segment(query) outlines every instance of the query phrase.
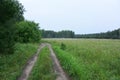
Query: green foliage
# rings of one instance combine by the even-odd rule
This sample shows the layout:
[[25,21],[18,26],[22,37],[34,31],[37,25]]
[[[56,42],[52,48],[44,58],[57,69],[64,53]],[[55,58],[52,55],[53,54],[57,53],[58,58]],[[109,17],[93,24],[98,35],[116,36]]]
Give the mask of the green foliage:
[[55,75],[53,71],[52,61],[50,55],[49,49],[46,47],[42,49],[38,56],[38,59],[36,63],[35,62],[35,66],[34,66],[29,78],[29,80],[55,80]]
[[[119,51],[120,45],[120,41],[118,40],[108,40],[90,39],[69,39],[71,40],[66,39],[62,40],[64,39],[54,40],[52,38],[51,42],[49,39],[48,41],[52,43],[54,47],[53,47],[55,51],[57,56],[59,59],[61,64],[64,69],[69,75],[73,80],[119,80],[120,78],[120,63],[119,65],[120,59],[120,49]],[[65,50],[60,49],[60,46],[58,46],[62,43],[65,44],[67,46]]]
[[14,49],[14,44],[15,44],[14,40],[15,34],[15,28],[14,24],[18,21],[24,20],[23,19],[23,14],[24,10],[22,5],[16,0],[0,0],[0,15],[1,13],[0,18],[0,54],[11,53],[13,53]]
[[19,20],[23,20],[23,15],[24,9],[22,5],[23,4],[21,4],[16,0],[0,0],[0,15],[1,13],[0,18],[0,23],[4,24],[4,22],[5,24],[7,20],[8,21],[12,19],[14,19],[18,21]]
[[15,53],[10,55],[4,55],[0,54],[0,80],[17,80],[18,77],[21,73],[24,66],[29,58],[34,55],[34,54],[37,50],[38,46],[37,44],[31,44],[33,43],[29,44],[23,44],[17,43],[15,46]]
[[49,30],[42,30],[42,37],[45,38],[92,38],[105,39],[120,39],[120,28],[115,30],[102,33],[86,34],[74,34],[74,32],[73,31],[65,30],[64,30],[57,32]]
[[41,38],[41,33],[39,29],[38,24],[32,21],[22,21],[16,24],[17,29],[16,32],[16,41],[19,42],[23,43],[34,42],[39,42]]
[[[5,54],[10,53],[8,54],[13,53],[14,49],[14,43],[15,45],[14,38],[14,27],[10,27],[7,25],[3,25],[1,26],[0,27],[0,54],[4,54],[3,53]],[[10,24],[10,26],[11,26],[11,25]],[[4,27],[3,28],[3,26],[4,26]]]
[[[61,64],[63,68],[69,75],[72,79],[73,80],[81,80],[79,79],[86,80],[81,78],[83,77],[81,75],[86,75],[83,73],[85,69],[83,71],[82,67],[79,67],[80,65],[78,65],[78,61],[71,55],[70,55],[67,53],[61,50],[58,46],[54,46],[54,49],[57,54],[56,54],[58,58],[59,59]],[[82,66],[83,65],[81,65],[81,66]],[[81,74],[81,73],[82,73],[83,74]]]
[[63,51],[64,50],[66,49],[66,45],[63,43],[62,42],[60,47]]
[[63,30],[58,32],[56,37],[59,38],[74,38],[74,32],[72,31],[67,30]]
[[90,34],[86,34],[81,35],[79,34],[74,36],[77,38],[92,38],[105,39],[103,38],[108,39],[120,39],[120,28],[115,30],[102,33]]
[[42,31],[42,37],[45,38],[74,38],[74,32],[73,31],[65,30],[57,32],[52,31],[48,30],[47,31],[43,30]]

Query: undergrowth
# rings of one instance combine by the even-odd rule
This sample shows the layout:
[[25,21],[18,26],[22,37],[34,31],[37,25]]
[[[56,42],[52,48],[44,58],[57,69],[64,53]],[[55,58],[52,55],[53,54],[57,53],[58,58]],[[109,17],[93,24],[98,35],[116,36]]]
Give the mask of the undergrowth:
[[19,76],[20,75],[23,68],[29,58],[37,51],[38,46],[39,45],[30,43],[26,44],[22,44],[18,43],[15,45],[15,53],[13,54],[4,55],[0,55],[0,80],[16,80]]

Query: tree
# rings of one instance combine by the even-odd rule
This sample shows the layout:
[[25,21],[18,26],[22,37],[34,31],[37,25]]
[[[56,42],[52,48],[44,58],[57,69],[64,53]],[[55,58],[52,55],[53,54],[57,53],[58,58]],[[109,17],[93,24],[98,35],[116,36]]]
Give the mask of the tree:
[[22,21],[16,24],[17,29],[16,30],[16,41],[19,42],[23,43],[34,42],[39,42],[41,38],[41,31],[40,31],[38,26],[40,26],[38,24],[32,21]]
[[14,49],[13,51],[14,47],[13,49],[14,45],[14,41],[15,31],[15,27],[14,25],[15,23],[24,19],[23,15],[24,9],[22,5],[23,4],[21,4],[16,0],[0,0],[0,53],[13,53]]
[[42,37],[45,38],[74,38],[74,32],[73,31],[65,30],[57,32],[52,31],[48,30],[44,31],[46,30],[42,30]]
[[5,23],[10,20],[12,19],[13,20],[14,19],[15,21],[18,20],[16,21],[23,20],[23,15],[24,9],[22,5],[23,4],[21,4],[16,0],[0,0],[0,15],[1,13],[0,18],[0,23]]
[[102,33],[98,33],[90,34],[81,34],[83,35],[79,34],[75,35],[75,38],[95,38],[104,39],[102,38],[109,39],[120,39],[120,28],[115,30]]

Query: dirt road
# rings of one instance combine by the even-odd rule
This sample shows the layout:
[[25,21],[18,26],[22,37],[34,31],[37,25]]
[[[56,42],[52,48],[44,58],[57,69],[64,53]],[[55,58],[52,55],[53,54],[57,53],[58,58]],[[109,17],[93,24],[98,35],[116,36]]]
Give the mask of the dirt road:
[[21,75],[18,79],[19,80],[27,80],[31,71],[32,71],[32,69],[36,61],[37,61],[38,55],[43,47],[48,46],[48,47],[50,51],[51,56],[53,63],[53,67],[54,71],[57,76],[56,75],[56,80],[69,80],[69,79],[66,75],[66,74],[62,68],[53,50],[50,44],[46,43],[42,43],[39,47],[36,54],[31,58],[29,59],[26,65],[23,70],[22,74]]
[[47,44],[50,51],[52,60],[53,62],[53,66],[55,74],[57,74],[56,80],[69,80],[67,76],[66,75],[66,74],[62,68],[53,50],[50,44]]
[[19,80],[27,80],[32,69],[36,61],[37,61],[38,55],[40,51],[45,45],[46,44],[41,44],[38,49],[36,54],[30,58],[25,66],[21,75],[18,79]]

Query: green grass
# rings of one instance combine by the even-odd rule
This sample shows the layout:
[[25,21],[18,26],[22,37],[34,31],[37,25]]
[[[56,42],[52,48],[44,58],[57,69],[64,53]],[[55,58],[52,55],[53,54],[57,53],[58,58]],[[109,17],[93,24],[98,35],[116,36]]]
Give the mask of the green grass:
[[0,80],[16,80],[21,73],[22,70],[28,59],[37,51],[38,45],[36,44],[31,44],[33,43],[29,44],[31,43],[27,44],[23,44],[17,43],[15,46],[15,53],[14,54],[6,55],[0,55]]
[[53,71],[52,61],[50,56],[50,52],[48,48],[46,47],[44,48],[43,48],[38,57],[38,59],[36,63],[35,62],[35,66],[34,66],[32,71],[28,80],[55,80],[55,75]]
[[[46,40],[50,42],[51,42],[58,58],[59,58],[61,64],[64,69],[69,75],[72,79],[73,80],[120,80],[120,40],[108,40],[102,39],[104,40],[94,39],[66,39],[62,40],[62,39],[60,40]],[[61,50],[61,43],[65,44],[66,45],[66,49],[65,50]]]

